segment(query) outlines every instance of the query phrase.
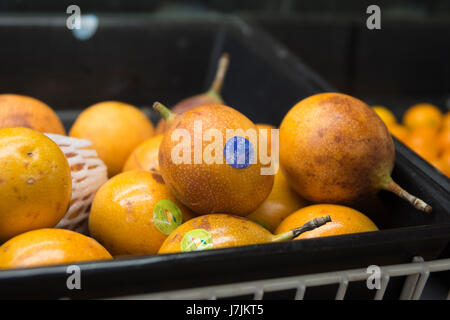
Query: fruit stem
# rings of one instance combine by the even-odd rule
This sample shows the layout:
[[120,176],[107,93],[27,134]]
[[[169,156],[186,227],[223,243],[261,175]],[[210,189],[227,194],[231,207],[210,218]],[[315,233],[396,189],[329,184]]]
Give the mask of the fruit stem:
[[412,204],[416,209],[423,211],[427,213],[431,213],[433,208],[422,200],[410,194],[391,179],[390,183],[387,184],[384,188],[384,189],[393,193]]
[[217,69],[214,80],[209,91],[209,92],[214,91],[217,95],[221,91],[226,73],[228,69],[229,61],[229,57],[228,53],[223,53],[219,60]]
[[306,223],[300,227],[296,228],[284,233],[278,235],[272,240],[275,242],[287,241],[291,240],[295,238],[301,234],[307,231],[310,231],[317,228],[322,226],[329,222],[331,222],[331,220],[330,216],[322,216],[324,217],[319,217],[311,220]]
[[169,109],[159,102],[155,102],[153,105],[153,109],[160,113],[161,116],[165,121],[170,122],[175,116],[176,115],[172,112]]

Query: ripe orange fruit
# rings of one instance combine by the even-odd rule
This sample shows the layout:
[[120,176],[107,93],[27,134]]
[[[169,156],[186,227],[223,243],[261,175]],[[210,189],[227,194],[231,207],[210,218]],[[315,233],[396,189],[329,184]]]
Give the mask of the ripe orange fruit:
[[59,222],[66,212],[71,198],[71,172],[66,157],[59,147],[50,139],[43,134],[34,130],[26,128],[5,128],[0,130],[0,243],[18,234],[35,229],[53,227]]
[[5,268],[21,268],[70,263],[93,260],[112,259],[111,255],[98,242],[91,238],[72,231],[61,229],[40,229],[27,232],[19,235],[9,240],[0,247],[0,269]]
[[153,125],[143,113],[134,106],[120,102],[112,101],[108,101],[92,105],[81,113],[75,122],[70,132],[70,136],[77,138],[90,140],[93,144],[93,148],[97,151],[99,158],[105,162],[110,177],[122,171],[125,162],[133,150],[141,143],[152,136],[154,131]]
[[150,170],[154,169],[158,170],[159,168],[158,156],[159,152],[159,147],[161,143],[163,137],[162,133],[152,137],[142,143],[137,147],[134,150],[130,155],[124,165],[123,172],[132,170],[137,169]]
[[100,188],[95,197],[93,202],[89,219],[89,228],[90,234],[107,248],[112,255],[132,255],[155,254],[163,242],[172,231],[183,222],[193,217],[193,213],[180,203],[171,193],[159,174],[141,170],[135,170],[122,173],[112,178]]
[[45,133],[52,133],[64,135],[67,134],[57,114],[46,104],[34,98],[26,96],[13,94],[0,94],[0,128],[21,127],[30,128]]
[[406,142],[407,146],[409,147],[417,153],[423,158],[428,161],[431,161],[437,157],[439,153],[439,147],[437,143],[437,133],[436,129],[429,127],[416,127],[411,133],[408,138]]
[[330,236],[363,232],[376,231],[378,230],[377,226],[366,216],[360,212],[346,206],[326,204],[318,204],[303,208],[293,213],[283,220],[276,230],[275,234],[280,234],[302,225],[308,221],[321,216],[329,215],[332,221],[324,225],[319,228],[306,232],[297,237],[296,239],[313,238],[315,237]]
[[447,111],[443,118],[442,127],[442,129],[450,129],[450,111]]
[[305,206],[307,202],[291,189],[281,169],[278,171],[274,178],[274,184],[271,192],[266,200],[261,204],[259,208],[246,217],[249,219],[258,223],[268,229],[269,231],[274,232],[283,219],[296,210]]
[[421,103],[413,106],[409,108],[406,112],[403,117],[403,122],[409,129],[413,129],[419,127],[425,126],[434,128],[438,129],[442,126],[443,116],[441,110],[435,106],[431,104],[425,103]]
[[403,143],[405,144],[408,138],[410,132],[407,128],[402,125],[394,123],[395,124],[391,124],[387,125],[387,127],[390,133]]
[[442,158],[436,158],[429,162],[433,165],[433,166],[444,174],[448,176],[450,175],[450,173],[449,169]]
[[438,139],[438,143],[440,148],[441,153],[443,153],[447,150],[450,150],[450,128],[446,129],[443,129],[439,134]]
[[450,176],[450,150],[446,150],[441,156],[439,159],[442,161],[443,174],[444,172],[449,178]]
[[372,108],[385,124],[386,126],[397,123],[395,116],[390,110],[383,106],[380,106],[376,105],[378,106],[373,106]]

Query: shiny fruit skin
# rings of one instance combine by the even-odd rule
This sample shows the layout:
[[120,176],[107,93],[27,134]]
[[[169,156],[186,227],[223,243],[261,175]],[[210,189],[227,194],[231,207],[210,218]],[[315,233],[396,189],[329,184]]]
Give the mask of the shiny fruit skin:
[[349,204],[376,192],[390,180],[389,176],[393,169],[395,153],[393,141],[385,125],[372,109],[363,102],[353,97],[337,93],[322,93],[307,98],[301,101],[292,108],[285,117],[280,127],[280,163],[289,184],[298,194],[307,200],[317,202]]
[[[256,162],[244,169],[238,169],[233,167],[226,162],[225,157],[222,158],[222,164],[218,163],[207,164],[204,160],[199,164],[194,164],[194,121],[201,121],[203,134],[212,128],[221,132],[223,139],[222,148],[226,143],[226,129],[257,130],[256,126],[246,117],[232,108],[222,105],[203,105],[177,116],[164,136],[159,151],[159,161],[161,174],[171,190],[179,200],[199,214],[205,214],[221,212],[243,216],[247,215],[256,209],[268,197],[273,185],[273,175],[261,175],[262,166],[255,148],[255,156]],[[173,131],[184,128],[190,134],[191,146],[191,163],[182,163],[176,164],[173,160],[171,154],[174,147],[181,142],[171,140]],[[202,155],[207,146],[213,142],[202,139]]]
[[133,106],[125,103],[114,101],[105,101],[91,106],[82,112],[76,120],[70,131],[70,136],[77,138],[90,140],[93,144],[93,147],[97,152],[100,159],[103,160],[108,168],[108,174],[110,177],[122,171],[124,164],[128,157],[135,148],[154,134],[154,129],[152,124],[145,115],[140,110]]
[[398,122],[397,121],[394,114],[388,109],[382,106],[373,106],[372,108],[380,118],[385,124],[387,126],[392,125],[390,124],[395,124]]
[[34,267],[48,265],[75,263],[94,260],[112,259],[111,255],[96,240],[78,233],[69,230],[59,229],[38,229],[21,234],[9,240],[0,247],[0,269],[5,268],[21,268]]
[[63,135],[67,134],[61,121],[55,112],[46,104],[34,98],[26,96],[13,94],[0,94],[0,128],[24,127],[33,129],[43,133],[51,133]]
[[293,212],[303,207],[308,203],[303,199],[290,188],[281,170],[278,170],[277,174],[275,175],[273,188],[267,199],[262,203],[260,207],[250,214],[247,218],[263,226],[273,233],[283,219]]
[[21,233],[35,229],[54,227],[61,219],[67,211],[71,197],[71,173],[67,160],[59,147],[50,139],[40,132],[26,128],[5,128],[0,130],[0,243],[9,239]]
[[431,127],[439,130],[442,124],[443,116],[441,110],[435,106],[431,104],[425,103],[421,103],[413,106],[408,109],[405,113],[403,117],[403,121],[404,125],[410,129],[426,126],[427,127]]
[[[223,100],[217,95],[213,94],[204,93],[200,94],[190,97],[186,98],[177,103],[171,110],[174,114],[181,114],[194,108],[201,105],[210,104],[222,104]],[[167,122],[162,118],[158,123],[156,129],[156,134],[162,134],[168,130]]]
[[161,200],[169,200],[174,203],[182,210],[182,222],[192,218],[193,214],[174,197],[162,180],[159,174],[141,170],[134,170],[122,173],[112,178],[100,188],[94,199],[89,219],[89,226],[90,234],[107,248],[112,255],[132,255],[155,254],[167,236],[156,227],[154,221],[154,207]]
[[182,239],[187,232],[196,229],[203,229],[209,232],[212,238],[212,248],[215,249],[271,242],[274,236],[269,231],[257,224],[247,219],[242,217],[224,214],[210,214],[191,219],[174,230],[164,242],[158,252],[158,254],[180,252]]
[[321,216],[329,215],[332,221],[321,227],[304,233],[294,239],[302,239],[318,237],[339,235],[363,232],[376,231],[378,230],[377,226],[366,216],[360,212],[348,207],[338,205],[320,204],[305,207],[293,213],[283,220],[275,232],[275,234],[280,234],[302,225],[308,221]]
[[406,144],[406,142],[410,134],[410,132],[405,126],[397,124],[389,124],[391,125],[387,125],[387,127],[390,133],[399,140],[403,143]]
[[124,165],[123,172],[133,170],[135,169],[150,170],[154,169],[159,170],[159,166],[158,157],[159,149],[163,136],[164,135],[160,134],[150,138],[142,143],[137,147],[134,150],[130,155]]

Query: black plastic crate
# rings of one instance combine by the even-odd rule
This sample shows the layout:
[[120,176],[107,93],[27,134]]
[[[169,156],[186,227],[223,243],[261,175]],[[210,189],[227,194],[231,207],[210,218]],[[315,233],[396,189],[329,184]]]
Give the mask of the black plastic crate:
[[[118,16],[100,17],[99,29],[92,39],[79,43],[65,27],[65,20],[59,17],[24,20],[10,18],[0,21],[0,42],[9,44],[0,51],[0,59],[9,63],[0,65],[0,85],[4,91],[33,95],[47,102],[66,118],[66,126],[70,124],[81,109],[101,100],[116,99],[146,107],[156,100],[173,104],[178,100],[207,88],[221,52],[226,50],[231,56],[231,64],[223,90],[224,99],[256,122],[265,122],[278,125],[287,111],[298,101],[310,95],[332,89],[284,47],[256,28],[236,18],[213,15],[198,19],[187,18],[174,20],[149,16]],[[66,284],[68,275],[64,265],[28,269],[0,271],[0,298],[90,298],[163,291],[168,290],[362,267],[374,264],[381,265],[410,262],[413,256],[419,255],[428,260],[441,256],[450,240],[450,202],[448,181],[430,170],[408,149],[396,142],[397,155],[393,178],[406,189],[432,205],[434,210],[431,215],[419,212],[402,200],[383,191],[363,210],[383,231],[232,248],[190,253],[123,258],[107,261],[81,263],[82,290],[68,290]]]

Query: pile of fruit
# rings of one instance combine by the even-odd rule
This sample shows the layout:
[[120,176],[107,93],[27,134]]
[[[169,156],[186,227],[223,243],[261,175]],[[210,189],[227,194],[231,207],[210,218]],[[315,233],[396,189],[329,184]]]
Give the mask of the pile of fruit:
[[399,124],[393,113],[385,107],[381,106],[372,106],[375,111],[385,123],[391,134],[410,148],[448,177],[450,177],[450,110],[443,114],[439,108],[434,105],[427,103],[421,103],[412,106],[403,114],[402,124]]
[[278,130],[270,125],[256,124],[234,108],[227,106],[219,94],[228,62],[226,54],[220,61],[216,79],[208,92],[183,100],[170,110],[160,103],[153,105],[163,118],[156,128],[141,111],[132,105],[113,101],[102,102],[86,108],[76,120],[69,133],[70,138],[88,140],[107,169],[109,179],[96,190],[90,210],[87,235],[55,227],[74,203],[70,195],[73,188],[84,182],[73,178],[74,167],[67,160],[74,155],[62,153],[61,146],[42,133],[66,134],[60,120],[50,107],[35,99],[18,95],[0,95],[0,245],[0,268],[18,268],[114,258],[118,257],[193,251],[352,233],[378,231],[377,226],[364,214],[354,209],[354,204],[372,196],[381,190],[391,191],[422,211],[431,212],[431,207],[399,186],[391,177],[395,153],[393,141],[384,123],[370,107],[354,97],[337,93],[322,93],[303,99],[286,114]]

